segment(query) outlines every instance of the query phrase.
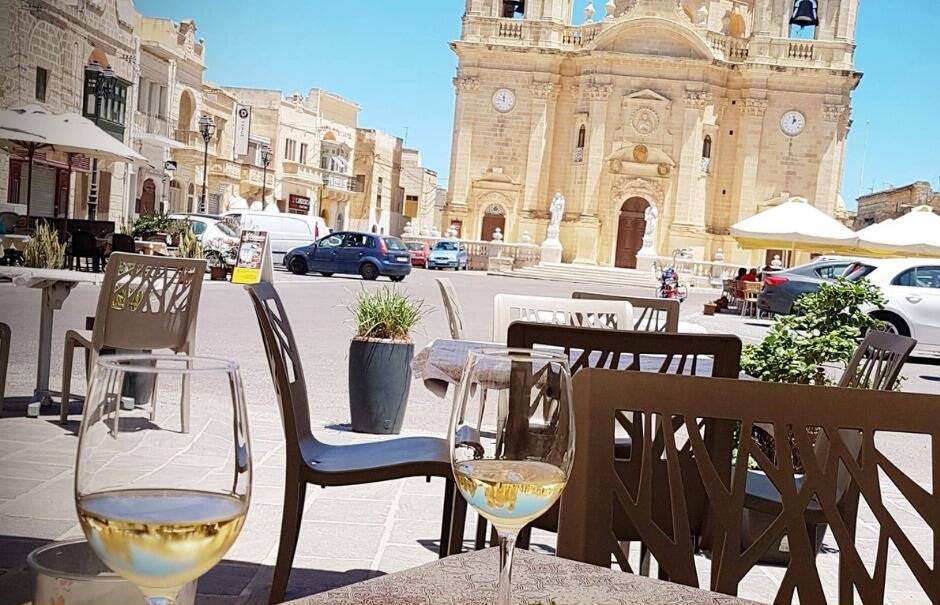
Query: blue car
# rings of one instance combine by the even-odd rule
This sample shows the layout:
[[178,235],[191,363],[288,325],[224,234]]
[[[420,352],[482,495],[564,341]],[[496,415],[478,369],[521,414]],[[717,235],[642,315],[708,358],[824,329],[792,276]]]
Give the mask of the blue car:
[[357,274],[367,280],[374,280],[381,276],[386,276],[396,282],[402,281],[411,271],[410,254],[404,243],[399,238],[368,233],[346,232],[336,232],[309,245],[293,249],[286,254],[283,260],[284,266],[295,274],[302,275],[308,272],[316,272],[328,277],[334,274]]
[[427,269],[433,269],[452,268],[458,271],[467,269],[469,256],[466,248],[461,242],[453,240],[440,240],[432,248],[428,257],[427,264]]

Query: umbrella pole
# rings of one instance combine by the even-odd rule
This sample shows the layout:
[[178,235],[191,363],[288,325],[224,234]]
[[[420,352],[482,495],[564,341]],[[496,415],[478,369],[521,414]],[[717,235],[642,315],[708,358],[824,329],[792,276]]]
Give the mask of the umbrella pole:
[[68,226],[71,201],[71,194],[72,186],[71,188],[72,174],[72,165],[74,154],[68,152],[67,156],[68,168],[67,170],[68,178],[67,177],[68,185],[64,215],[63,237],[68,241]]
[[31,197],[32,177],[34,157],[36,146],[32,144],[27,147],[28,167],[27,192],[26,214],[27,218],[26,228],[29,230],[29,223],[31,204]]

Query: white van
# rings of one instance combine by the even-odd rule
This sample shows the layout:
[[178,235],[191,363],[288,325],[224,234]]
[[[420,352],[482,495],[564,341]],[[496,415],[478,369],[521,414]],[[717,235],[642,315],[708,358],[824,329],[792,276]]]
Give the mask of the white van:
[[[220,240],[236,243],[241,229],[254,229],[268,232],[271,243],[274,263],[279,265],[285,254],[294,248],[310,244],[332,232],[321,217],[283,213],[270,213],[233,210],[223,214],[220,221],[207,229],[203,235],[203,243]],[[234,254],[225,259],[231,264],[234,264]]]

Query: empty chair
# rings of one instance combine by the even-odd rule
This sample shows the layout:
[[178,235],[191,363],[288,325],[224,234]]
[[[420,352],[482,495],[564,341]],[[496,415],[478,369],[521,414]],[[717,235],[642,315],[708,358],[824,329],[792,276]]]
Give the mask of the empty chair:
[[451,338],[455,340],[460,340],[464,339],[464,329],[463,314],[452,283],[449,278],[436,278],[442,297],[445,311],[447,317],[450,330]]
[[136,253],[136,248],[134,240],[132,236],[118,233],[113,233],[112,238],[111,249],[112,253],[117,252]]
[[571,298],[582,300],[613,300],[629,302],[633,306],[634,324],[634,330],[639,331],[674,333],[678,332],[680,311],[680,302],[675,299],[670,299],[624,296],[598,293],[580,292],[574,292]]
[[10,234],[14,233],[17,224],[19,220],[19,215],[14,212],[4,211],[6,212],[0,212],[0,234],[5,233]]
[[286,446],[286,478],[283,513],[278,553],[269,601],[273,604],[283,602],[295,553],[305,500],[306,486],[310,484],[322,486],[345,486],[377,482],[408,477],[443,477],[446,482],[441,532],[440,555],[445,556],[449,552],[451,525],[463,527],[467,504],[454,487],[447,439],[433,437],[416,437],[398,438],[377,442],[342,445],[330,445],[319,441],[312,433],[306,384],[298,350],[286,312],[273,285],[261,283],[246,288],[250,295],[259,323],[284,427]]
[[[74,352],[76,347],[86,348],[86,379],[100,354],[105,350],[144,351],[166,349],[187,355],[195,354],[196,321],[206,263],[202,260],[143,256],[134,254],[114,253],[108,265],[99,294],[93,330],[70,330],[66,333],[63,360],[62,395],[60,406],[60,422],[67,422]],[[181,427],[186,433],[189,427],[189,374],[183,376],[181,411]],[[155,399],[150,418],[156,414]]]
[[0,416],[2,416],[4,405],[5,390],[11,340],[11,329],[6,323],[0,323]]
[[85,270],[99,271],[100,253],[97,241],[93,233],[87,231],[77,230],[71,234],[71,241],[68,251],[68,255],[67,268],[81,270],[83,263]]
[[[626,521],[638,529],[660,567],[660,575],[676,583],[699,586],[691,505],[704,494],[708,532],[715,549],[705,564],[710,571],[709,589],[735,595],[743,578],[753,569],[762,552],[786,538],[791,556],[772,602],[825,603],[824,582],[817,566],[815,547],[805,525],[812,503],[818,503],[819,514],[832,529],[833,555],[839,557],[839,603],[850,603],[856,590],[863,603],[885,603],[885,577],[898,577],[889,567],[904,568],[905,593],[924,592],[923,602],[940,602],[940,589],[933,566],[933,537],[916,538],[901,527],[913,513],[932,523],[937,511],[934,495],[906,470],[896,467],[875,436],[884,431],[928,448],[940,438],[940,397],[933,395],[590,369],[579,372],[573,378],[577,447],[573,468],[561,500],[557,554],[562,557],[610,567],[612,556],[625,570],[630,565],[617,540],[617,525]],[[782,488],[776,519],[750,549],[741,548],[741,527],[746,505],[744,494],[749,459]],[[750,437],[735,443],[727,433],[717,433],[710,443],[699,421],[705,419],[740,425],[742,434],[749,435],[755,422],[766,422],[782,437],[791,429],[796,445],[805,453],[802,477],[790,464],[772,462]],[[849,527],[855,511],[847,511],[839,493],[846,482],[859,491],[878,522],[879,538],[859,545]],[[630,460],[616,456],[614,435],[626,415],[639,430]],[[813,427],[833,438],[825,455],[811,447],[807,430]],[[790,440],[776,439],[773,458],[784,461],[790,456]],[[845,430],[861,434],[861,453],[852,452],[842,436]],[[937,477],[937,456],[923,458],[926,477]],[[897,547],[900,557],[890,556],[889,543]],[[664,499],[657,478],[669,488]],[[726,455],[730,447],[737,446],[733,458]]]
[[515,321],[523,321],[547,324],[621,330],[633,330],[633,313],[631,304],[624,301],[578,300],[573,299],[497,294],[494,299],[493,342],[506,342],[506,334],[510,324]]

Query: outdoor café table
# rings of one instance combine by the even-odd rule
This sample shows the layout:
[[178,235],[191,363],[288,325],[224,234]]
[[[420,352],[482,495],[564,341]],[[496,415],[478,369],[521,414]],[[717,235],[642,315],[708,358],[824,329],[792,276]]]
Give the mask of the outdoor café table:
[[[518,549],[515,553],[512,578],[513,602],[521,604],[533,603],[567,605],[593,604],[696,605],[702,604],[745,605],[754,602],[739,598],[663,581]],[[422,566],[375,578],[293,601],[287,605],[339,605],[380,604],[421,605],[495,603],[497,594],[498,550],[490,548],[444,558]]]
[[59,310],[73,287],[80,283],[101,284],[102,274],[66,270],[42,269],[23,267],[0,267],[0,278],[10,278],[15,287],[42,288],[42,301],[40,309],[40,320],[36,387],[32,401],[45,405],[51,403],[49,387],[49,377],[53,320],[54,311]]
[[135,246],[138,253],[146,255],[157,255],[168,256],[168,248],[166,243],[149,241],[135,240]]

